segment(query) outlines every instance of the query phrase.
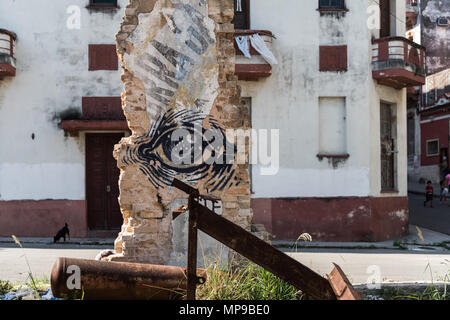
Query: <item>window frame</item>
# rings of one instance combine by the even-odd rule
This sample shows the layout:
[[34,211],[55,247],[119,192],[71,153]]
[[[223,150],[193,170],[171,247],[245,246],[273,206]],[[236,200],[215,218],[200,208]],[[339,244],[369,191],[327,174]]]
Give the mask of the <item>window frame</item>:
[[[119,70],[119,59],[117,55],[116,48],[116,44],[88,44],[88,71],[115,71]],[[112,60],[105,60],[103,59],[108,58]]]
[[[348,115],[347,96],[319,96],[318,99],[318,145],[318,152],[317,157],[321,162],[323,158],[338,159],[345,160],[350,157],[348,150],[348,132],[349,132],[347,119]],[[323,106],[334,108],[342,106],[343,108],[342,112],[343,118],[341,122],[342,127],[341,128],[343,133],[342,136],[343,140],[341,142],[343,148],[340,150],[331,150],[326,146],[324,146],[323,141],[330,139],[322,139],[324,128],[328,128],[328,126],[324,126],[322,121],[325,119],[321,116],[324,114],[330,114],[329,111],[330,109],[325,110]],[[333,101],[331,105],[326,103],[327,101],[329,102]],[[334,115],[338,115],[340,117],[341,114],[339,112]],[[339,121],[339,117],[338,119],[333,119]],[[336,121],[332,121],[336,123]]]
[[[251,16],[250,18],[251,12],[251,5],[250,0],[242,0],[242,5],[246,7],[247,11],[243,10],[245,17],[245,24],[244,28],[234,28],[237,30],[250,30],[251,28]],[[234,15],[236,15],[236,0],[233,0]],[[235,18],[233,18],[232,23],[235,26]]]
[[109,3],[96,3],[92,2],[95,0],[89,0],[89,4],[85,7],[91,9],[108,9],[115,8],[113,9],[119,8],[118,4],[118,0],[110,0],[114,3],[113,4]]
[[[440,155],[440,145],[439,138],[435,138],[437,139],[429,139],[425,141],[426,149],[426,156],[429,157],[435,157]],[[432,142],[437,142],[437,153],[432,153],[434,154],[429,153],[429,143]]]
[[[347,10],[346,5],[345,0],[340,0],[341,2],[341,6],[337,7],[331,6],[322,6],[321,4],[321,0],[318,0],[318,11],[348,11],[348,8]],[[330,1],[332,0],[328,0]]]
[[[436,26],[441,27],[449,27],[449,20],[448,18],[444,16],[441,16],[436,19]],[[444,18],[446,23],[442,23],[439,21],[444,20]]]
[[[348,54],[348,48],[347,44],[343,45],[319,45],[319,72],[347,72],[349,67]],[[332,53],[335,57],[339,58],[336,64],[332,65],[327,57],[331,55]]]

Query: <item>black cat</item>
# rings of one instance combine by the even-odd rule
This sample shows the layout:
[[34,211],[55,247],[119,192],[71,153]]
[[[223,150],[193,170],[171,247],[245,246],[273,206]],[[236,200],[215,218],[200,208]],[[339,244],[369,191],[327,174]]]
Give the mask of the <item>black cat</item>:
[[54,237],[54,243],[56,243],[60,238],[64,238],[64,243],[66,240],[66,234],[70,240],[70,237],[68,225],[66,222],[65,225],[61,230],[60,229]]

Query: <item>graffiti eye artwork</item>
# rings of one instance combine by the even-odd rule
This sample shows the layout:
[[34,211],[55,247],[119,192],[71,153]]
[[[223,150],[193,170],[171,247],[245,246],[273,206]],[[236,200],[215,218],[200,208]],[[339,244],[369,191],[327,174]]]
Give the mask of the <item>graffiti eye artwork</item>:
[[128,149],[123,162],[128,165],[137,164],[140,170],[157,189],[166,186],[170,186],[174,178],[178,175],[183,175],[186,182],[193,183],[203,180],[208,191],[222,190],[240,184],[235,175],[234,158],[236,151],[235,145],[226,139],[223,129],[215,119],[208,116],[209,129],[205,129],[203,125],[206,115],[200,112],[189,110],[174,111],[170,110],[154,123],[147,135],[140,137],[136,142],[136,146]]

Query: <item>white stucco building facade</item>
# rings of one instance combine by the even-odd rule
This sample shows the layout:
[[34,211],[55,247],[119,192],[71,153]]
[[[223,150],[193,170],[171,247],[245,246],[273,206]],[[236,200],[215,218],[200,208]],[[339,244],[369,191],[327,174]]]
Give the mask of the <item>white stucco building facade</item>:
[[[115,108],[120,110],[120,98],[122,87],[117,57],[110,62],[113,70],[101,70],[106,68],[99,66],[98,70],[89,70],[95,62],[90,55],[89,45],[108,45],[115,56],[115,34],[122,19],[124,7],[127,1],[119,0],[116,8],[101,8],[89,7],[91,1],[57,1],[43,0],[39,1],[7,0],[0,3],[0,27],[16,34],[14,55],[16,67],[15,76],[4,76],[0,82],[0,212],[0,236],[15,234],[26,236],[52,235],[67,222],[74,236],[87,236],[86,195],[86,134],[113,132],[127,134],[126,124],[108,128],[94,125],[79,131],[79,135],[75,138],[61,128],[62,120],[89,120],[104,120],[109,116],[89,115],[90,108],[89,103],[83,103],[83,98],[102,104],[106,108]],[[112,107],[103,98],[114,99]],[[95,55],[95,47],[90,53]],[[113,161],[112,150],[109,154]]]
[[[422,49],[403,38],[405,31],[405,1],[381,2],[381,11],[377,1],[341,1],[342,7],[319,7],[328,1],[250,1],[250,29],[271,31],[275,37],[268,41],[279,63],[272,66],[271,74],[256,81],[240,81],[243,97],[250,97],[252,129],[280,129],[280,172],[272,176],[261,175],[259,166],[252,167],[252,204],[255,221],[264,225],[275,239],[296,239],[302,232],[310,232],[315,239],[334,240],[378,240],[391,238],[407,232],[408,216],[407,191],[406,86],[418,79],[401,79],[402,75],[396,74],[398,68],[411,69],[409,62],[402,60],[409,55],[410,50],[417,50],[420,59]],[[322,70],[335,53],[321,55],[321,49],[329,46],[342,48],[343,70]],[[248,58],[237,55],[237,63],[249,64]],[[378,57],[378,53],[390,47],[388,57]],[[372,24],[381,20],[381,26]]]
[[[305,0],[241,0],[242,11],[237,11],[235,21],[236,36],[261,34],[279,63],[271,66],[252,49],[252,59],[246,58],[236,49],[236,72],[244,101],[250,105],[252,129],[279,129],[279,167],[276,175],[262,175],[258,164],[251,167],[253,223],[263,225],[274,239],[290,240],[307,231],[315,240],[374,241],[392,238],[407,232],[408,218],[407,183],[406,87],[421,84],[424,49],[405,38],[405,1],[343,0],[339,1]],[[117,182],[119,172],[112,157],[112,147],[129,132],[120,107],[121,73],[115,53],[115,37],[129,0],[112,1],[107,5],[88,0],[31,1],[19,0],[3,0],[0,4],[0,36],[8,37],[15,48],[0,52],[0,151],[0,236],[51,236],[67,221],[73,236],[115,236],[123,221],[117,202],[118,191]]]

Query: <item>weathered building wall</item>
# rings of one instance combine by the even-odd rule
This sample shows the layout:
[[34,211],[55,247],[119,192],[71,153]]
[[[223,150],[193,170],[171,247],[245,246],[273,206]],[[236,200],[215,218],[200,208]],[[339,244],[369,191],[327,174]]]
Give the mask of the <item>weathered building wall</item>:
[[[426,63],[427,73],[426,84],[421,87],[417,87],[415,91],[409,92],[408,97],[410,101],[408,116],[414,119],[414,128],[409,129],[414,131],[410,136],[410,144],[415,147],[410,157],[408,169],[408,176],[411,181],[415,182],[431,180],[437,183],[441,178],[442,171],[439,167],[439,159],[429,159],[423,146],[424,140],[423,135],[429,136],[431,123],[425,126],[427,133],[421,132],[421,116],[417,111],[434,105],[442,94],[449,92],[450,87],[449,50],[449,43],[450,35],[448,26],[440,26],[436,23],[438,18],[447,18],[450,22],[450,4],[448,1],[418,0],[418,7],[413,7],[417,15],[416,24],[408,31],[408,35],[412,36],[415,42],[419,43],[425,46],[427,50],[426,55]],[[436,131],[441,126],[437,125]]]
[[[60,119],[81,115],[82,96],[98,96],[102,97],[119,96],[122,89],[119,71],[88,71],[88,44],[115,44],[114,35],[122,17],[125,0],[117,1],[122,9],[102,10],[90,10],[85,7],[90,1],[52,0],[29,1],[23,0],[1,0],[0,5],[0,27],[17,33],[15,56],[17,60],[17,76],[0,79],[0,190],[0,236],[9,236],[13,233],[19,236],[52,236],[68,221],[73,236],[85,236],[87,231],[86,220],[85,175],[85,153],[84,132],[76,139],[68,136],[59,127]],[[74,5],[80,10],[80,28],[68,29],[67,24],[74,12],[69,8]]]
[[[252,97],[252,128],[257,129],[280,129],[280,167],[278,173],[272,176],[262,176],[257,165],[252,166],[252,205],[256,222],[264,224],[279,239],[294,239],[303,232],[310,232],[315,239],[330,240],[382,239],[407,232],[408,211],[407,207],[406,146],[406,89],[398,90],[377,84],[371,74],[372,51],[371,40],[379,37],[379,30],[369,30],[367,26],[368,16],[367,11],[368,5],[376,5],[376,1],[345,1],[348,12],[328,13],[319,12],[317,1],[283,1],[283,5],[269,0],[251,1],[251,30],[270,30],[276,37],[271,45],[279,64],[274,66],[270,77],[256,82],[240,82],[243,97]],[[319,98],[345,98],[345,136],[347,159],[319,159],[320,147]],[[397,169],[396,173],[397,189],[390,192],[381,192],[380,163],[380,102],[387,102],[394,106],[397,116]],[[346,45],[348,67],[346,72],[319,72],[319,47]],[[392,35],[404,36],[405,28],[395,17],[405,13],[405,4],[397,0],[391,20]],[[384,233],[378,223],[392,216],[395,221],[393,229]],[[384,211],[374,204],[378,198],[387,200],[393,206],[386,206]]]
[[[74,235],[86,235],[85,158],[84,131],[78,138],[68,137],[57,125],[62,117],[72,112],[79,113],[82,96],[118,96],[122,88],[119,71],[88,71],[87,46],[92,43],[110,44],[125,11],[125,19],[116,38],[123,70],[122,79],[125,89],[122,95],[123,109],[133,135],[116,147],[115,155],[122,171],[120,181],[120,202],[124,223],[116,244],[116,254],[109,259],[166,263],[181,261],[185,245],[185,220],[181,217],[173,222],[171,212],[186,200],[186,196],[168,186],[171,178],[190,179],[204,192],[208,191],[222,198],[221,211],[224,216],[249,229],[252,216],[251,206],[258,210],[257,218],[280,237],[292,237],[303,232],[311,232],[315,239],[345,240],[382,239],[404,232],[407,223],[406,182],[406,141],[405,90],[397,90],[376,84],[371,75],[371,37],[379,37],[378,30],[367,30],[367,5],[374,5],[376,1],[347,0],[347,12],[327,13],[317,11],[318,1],[283,1],[251,0],[251,29],[269,29],[276,35],[272,47],[279,64],[273,66],[271,77],[257,82],[237,82],[234,71],[233,27],[230,23],[233,13],[231,0],[118,1],[121,9],[108,11],[90,11],[81,4],[82,26],[81,30],[66,30],[68,1],[58,1],[57,5],[44,0],[35,4],[7,0],[0,3],[1,26],[18,33],[18,76],[0,83],[0,145],[12,152],[0,154],[0,200],[4,206],[0,213],[0,228],[5,227],[4,235],[10,235],[12,217],[19,219],[17,225],[31,217],[48,220],[50,226],[58,226],[65,220],[76,226]],[[198,123],[218,130],[230,128],[280,129],[280,168],[275,176],[263,176],[259,164],[252,167],[253,198],[250,202],[248,165],[203,166],[180,166],[170,164],[167,152],[174,149],[170,138],[159,133],[171,131],[174,125],[191,127]],[[397,120],[397,191],[386,193],[380,191],[380,101],[395,105]],[[320,101],[333,100],[345,101],[345,140],[341,145],[350,156],[342,159],[320,158]],[[338,46],[347,45],[348,71],[319,72],[319,46]],[[396,1],[395,13],[391,19],[392,35],[404,35],[404,27],[396,17],[404,15],[404,5]],[[252,98],[252,124],[247,109],[240,103],[240,96]],[[199,179],[198,170],[209,174],[209,178]],[[59,199],[62,203],[51,200],[52,206],[42,199]],[[203,236],[210,247],[216,244]],[[21,142],[12,144],[11,135]],[[22,128],[37,128],[28,132]]]
[[204,161],[190,164],[180,164],[172,152],[178,145],[172,138],[177,128],[194,131],[198,125],[201,138],[207,128],[222,132],[227,129],[248,127],[247,114],[240,103],[240,97],[234,70],[233,26],[230,22],[233,17],[233,2],[229,0],[192,1],[188,0],[165,0],[142,2],[131,0],[125,11],[125,16],[120,31],[116,36],[123,70],[122,80],[126,90],[122,93],[123,107],[132,135],[116,146],[115,154],[121,171],[119,200],[124,219],[124,224],[115,245],[116,254],[107,258],[111,260],[141,261],[166,264],[170,258],[174,259],[174,247],[180,247],[180,243],[173,243],[172,238],[180,239],[180,235],[172,233],[172,211],[182,202],[186,203],[186,195],[169,186],[174,177],[191,182],[204,193],[210,193],[222,199],[222,215],[249,230],[251,218],[248,164],[238,165],[234,163],[213,163],[209,165]]
[[[421,153],[420,162],[420,166],[417,171],[416,180],[421,181],[431,180],[434,183],[438,183],[444,178],[444,171],[450,164],[448,157],[449,141],[449,113],[450,71],[450,67],[444,70],[428,76],[426,79],[426,83],[422,88],[422,93],[420,97],[422,107],[419,110],[419,120],[421,136],[419,140]],[[438,148],[438,154],[429,154],[427,151],[427,141],[437,140]]]
[[434,0],[421,0],[422,21],[421,30],[421,44],[427,48],[427,59],[426,63],[427,67],[427,73],[432,74],[448,68],[450,64],[450,31],[448,26],[437,26],[437,19],[441,17],[447,18],[450,22],[450,1]]
[[424,107],[431,106],[437,103],[440,98],[445,94],[450,92],[450,63],[446,69],[428,76],[426,80],[426,84],[422,88],[422,94],[421,99],[422,101],[421,106]]

